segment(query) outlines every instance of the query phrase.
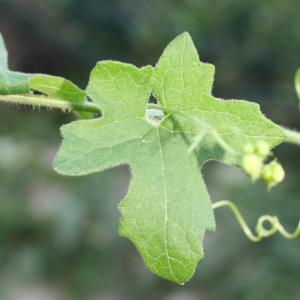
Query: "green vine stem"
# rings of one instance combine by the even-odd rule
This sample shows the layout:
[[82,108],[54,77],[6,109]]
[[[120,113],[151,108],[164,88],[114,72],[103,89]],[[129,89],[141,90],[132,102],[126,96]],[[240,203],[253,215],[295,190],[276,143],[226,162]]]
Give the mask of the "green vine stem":
[[[300,219],[297,227],[294,232],[290,233],[284,228],[277,217],[278,216],[262,215],[258,220],[255,228],[256,234],[253,233],[245,220],[237,206],[232,202],[228,200],[223,200],[212,204],[213,210],[222,207],[227,207],[230,209],[240,225],[247,238],[253,242],[258,242],[265,238],[269,237],[273,235],[278,232],[286,239],[293,239],[297,238],[300,234]],[[269,224],[269,228],[265,228],[267,223]]]
[[287,143],[295,144],[300,146],[300,133],[294,130],[289,129],[285,128],[283,128],[283,130],[284,132],[287,137],[285,141]]
[[63,111],[79,111],[88,112],[101,113],[98,107],[92,102],[74,103],[67,101],[48,97],[31,95],[0,95],[0,102],[23,105],[28,105],[36,107],[44,107],[48,108],[59,109]]

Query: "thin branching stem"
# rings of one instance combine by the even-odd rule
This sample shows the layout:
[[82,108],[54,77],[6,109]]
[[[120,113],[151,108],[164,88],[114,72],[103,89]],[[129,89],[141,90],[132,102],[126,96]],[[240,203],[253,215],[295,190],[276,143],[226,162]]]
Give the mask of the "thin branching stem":
[[289,129],[283,127],[283,130],[287,138],[286,138],[285,142],[288,143],[295,144],[300,146],[300,133],[298,131]]
[[[222,207],[227,207],[230,209],[240,225],[247,238],[253,242],[258,242],[265,238],[269,237],[273,235],[277,232],[287,239],[294,239],[300,236],[300,219],[297,226],[295,230],[291,233],[286,230],[280,222],[277,216],[263,215],[258,220],[255,228],[256,234],[254,234],[248,225],[237,206],[232,202],[228,200],[223,200],[212,204],[213,210]],[[269,228],[265,227],[267,222],[269,224]]]

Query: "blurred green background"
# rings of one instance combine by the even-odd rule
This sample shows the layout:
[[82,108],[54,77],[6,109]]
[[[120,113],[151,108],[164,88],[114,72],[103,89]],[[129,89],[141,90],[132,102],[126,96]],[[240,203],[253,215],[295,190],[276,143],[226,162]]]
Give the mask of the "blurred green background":
[[[119,213],[115,207],[126,192],[129,180],[128,168],[122,167],[99,174],[78,178],[66,178],[58,175],[51,169],[51,163],[60,142],[59,127],[74,118],[58,111],[39,111],[21,107],[0,105],[0,300],[141,300],[213,300],[252,299],[293,300],[300,299],[300,239],[291,241],[275,236],[258,244],[253,244],[247,240],[229,211],[225,208],[216,212],[218,229],[216,233],[207,234],[205,240],[206,258],[200,263],[192,280],[184,286],[178,286],[152,275],[145,267],[131,243],[117,235]],[[300,64],[300,2],[296,0],[180,0],[109,0],[47,0],[43,1],[25,0],[0,0],[0,29],[6,40],[10,55],[10,65],[14,69],[30,72],[39,72],[64,76],[85,87],[90,71],[98,60],[113,59],[142,65],[155,63],[166,44],[180,32],[190,31],[203,61],[213,63],[217,68],[214,93],[218,97],[251,99],[261,104],[264,113],[278,123],[300,130],[300,120],[293,83],[294,72]],[[210,162],[204,167],[204,175],[213,201],[229,198],[239,205],[252,226],[262,213],[277,214],[288,229],[293,230],[299,217],[300,184],[300,149],[283,144],[276,152],[288,173],[285,182],[268,193],[261,182],[254,185],[237,169]]]

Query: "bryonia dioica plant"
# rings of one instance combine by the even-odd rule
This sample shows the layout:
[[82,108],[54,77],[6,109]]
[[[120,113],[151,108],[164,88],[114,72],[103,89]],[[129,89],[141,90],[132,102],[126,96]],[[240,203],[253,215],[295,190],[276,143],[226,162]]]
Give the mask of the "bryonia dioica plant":
[[[206,161],[215,160],[242,168],[253,181],[263,179],[270,189],[284,179],[284,170],[276,158],[272,158],[271,149],[284,142],[288,142],[300,145],[300,133],[276,125],[262,114],[258,104],[241,100],[225,100],[214,97],[212,91],[215,70],[213,65],[201,62],[189,33],[183,33],[174,39],[166,48],[155,66],[137,67],[133,65],[114,61],[99,61],[92,71],[87,88],[83,90],[64,78],[42,74],[28,74],[12,71],[8,68],[7,53],[2,37],[0,40],[0,101],[4,102],[60,109],[73,112],[77,120],[61,127],[63,140],[54,162],[54,169],[62,175],[82,176],[125,164],[130,166],[131,180],[127,196],[118,204],[121,214],[119,234],[130,239],[137,249],[149,269],[157,275],[180,284],[184,283],[193,275],[196,265],[204,256],[202,241],[205,232],[216,230],[214,209],[225,206],[229,207],[249,239],[256,242],[277,232],[287,238],[296,238],[300,233],[300,221],[293,233],[286,231],[276,216],[264,215],[258,221],[255,233],[251,231],[238,209],[232,202],[225,200],[212,204],[200,171]],[[300,98],[300,70],[296,77],[296,90]]]

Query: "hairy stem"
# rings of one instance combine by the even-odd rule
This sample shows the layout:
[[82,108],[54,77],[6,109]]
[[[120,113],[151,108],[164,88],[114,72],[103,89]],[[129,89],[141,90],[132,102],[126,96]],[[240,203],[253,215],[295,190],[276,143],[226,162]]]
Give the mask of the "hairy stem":
[[[218,208],[227,206],[231,210],[241,227],[248,239],[254,242],[258,242],[265,238],[269,237],[273,235],[277,232],[281,234],[285,238],[290,239],[294,239],[300,236],[300,219],[297,226],[295,230],[291,233],[286,230],[282,225],[277,217],[278,216],[262,215],[258,220],[255,228],[256,234],[253,233],[245,220],[237,206],[232,202],[228,200],[223,200],[212,204],[213,210]],[[269,228],[266,228],[266,223],[269,223]]]
[[23,105],[28,105],[38,107],[44,107],[58,109],[65,111],[77,111],[88,112],[101,113],[98,107],[92,102],[74,103],[64,100],[53,98],[41,96],[27,95],[0,95],[0,102]]
[[285,142],[298,145],[300,146],[300,132],[293,130],[289,129],[282,127],[284,128],[282,128],[284,132],[287,137],[285,141]]

